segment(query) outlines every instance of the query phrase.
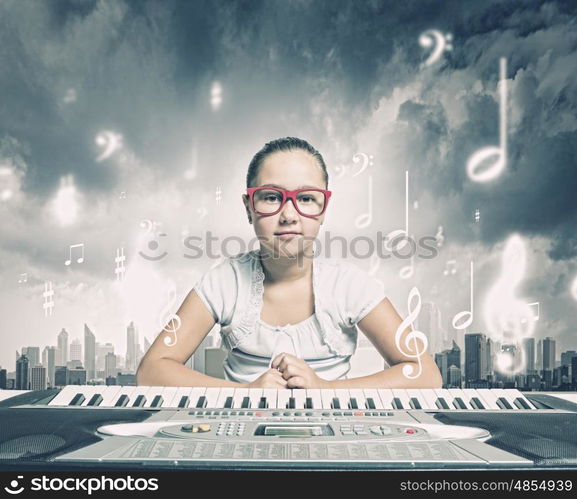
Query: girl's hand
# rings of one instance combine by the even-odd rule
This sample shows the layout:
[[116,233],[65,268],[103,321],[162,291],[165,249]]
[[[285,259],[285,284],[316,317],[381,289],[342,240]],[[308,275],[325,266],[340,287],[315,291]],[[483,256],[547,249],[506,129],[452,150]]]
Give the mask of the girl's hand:
[[327,388],[327,382],[316,375],[316,373],[304,360],[287,353],[281,353],[272,360],[271,368],[277,369],[287,383],[286,388],[306,388],[310,389],[317,388]]
[[283,377],[281,373],[276,369],[270,369],[267,370],[256,379],[253,381],[247,384],[247,388],[271,388],[278,389],[287,388],[287,381]]

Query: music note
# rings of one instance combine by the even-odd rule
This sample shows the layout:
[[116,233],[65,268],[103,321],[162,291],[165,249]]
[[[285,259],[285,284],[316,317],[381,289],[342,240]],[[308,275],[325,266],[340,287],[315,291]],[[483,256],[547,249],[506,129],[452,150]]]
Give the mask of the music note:
[[360,229],[366,227],[371,224],[372,220],[372,177],[373,176],[369,175],[368,180],[368,212],[362,214],[358,216],[355,220],[355,226]]
[[[461,330],[465,329],[471,325],[473,321],[474,315],[473,303],[474,299],[474,265],[472,260],[470,263],[470,310],[466,310],[458,313],[453,317],[452,324],[453,328],[457,330]],[[464,318],[463,322],[460,323],[458,322]]]
[[481,210],[477,209],[475,211],[475,221],[477,224],[480,220],[480,211]]
[[[405,377],[412,379],[419,377],[422,372],[422,366],[421,357],[426,351],[428,347],[428,341],[427,337],[423,332],[416,330],[411,330],[406,336],[404,340],[404,345],[407,349],[406,351],[401,344],[401,338],[408,327],[412,327],[412,325],[419,315],[421,308],[421,297],[418,288],[414,287],[409,291],[408,302],[408,315],[401,323],[398,327],[395,334],[395,343],[398,350],[405,356],[412,358],[416,358],[418,363],[418,369],[416,374],[412,374],[415,370],[414,365],[407,365],[403,366],[402,372]],[[414,298],[418,300],[414,309],[412,303]],[[416,340],[420,340],[422,345],[421,351]],[[413,347],[409,344],[412,339]]]
[[126,191],[121,191],[119,198],[120,199],[126,199]]
[[495,341],[502,341],[505,332],[512,336],[512,341],[518,341],[522,338],[531,336],[535,328],[537,314],[530,308],[536,304],[529,304],[515,297],[515,290],[523,278],[526,267],[526,251],[522,239],[514,233],[508,240],[503,251],[502,260],[502,273],[488,293],[485,301],[484,316],[487,327],[487,331]]
[[352,175],[353,178],[357,176],[363,172],[369,165],[372,166],[373,164],[372,160],[373,156],[372,155],[368,155],[362,152],[359,152],[354,155],[352,159],[355,164],[359,163],[359,162],[362,158],[362,163],[361,167],[356,173]]
[[437,247],[441,248],[444,242],[445,238],[443,234],[443,226],[438,226],[438,229],[435,238]]
[[[167,303],[160,313],[160,323],[164,332],[168,333],[163,340],[165,345],[170,346],[174,346],[177,342],[177,332],[182,325],[180,317],[176,314],[171,312],[172,309],[176,300],[176,287],[174,282],[169,282],[167,289]],[[171,340],[169,334],[174,334],[174,340]]]
[[207,209],[204,206],[197,208],[197,210],[196,210],[200,217],[200,219],[204,218],[207,214]]
[[443,272],[443,275],[447,276],[456,274],[457,271],[456,266],[456,260],[449,260],[446,262],[446,266]]
[[409,265],[402,267],[399,272],[399,277],[402,279],[407,279],[411,278],[414,274],[414,258],[415,257],[411,256]]
[[430,29],[422,33],[419,37],[419,43],[422,47],[427,48],[434,47],[431,53],[424,63],[425,67],[431,65],[437,61],[440,58],[444,51],[448,51],[452,50],[452,34],[448,33],[444,34],[439,31],[434,29]]
[[111,131],[104,131],[99,133],[96,137],[95,142],[99,146],[103,149],[102,153],[96,158],[97,163],[107,159],[115,153],[119,149],[122,147],[122,136]]
[[[488,146],[476,152],[468,159],[466,169],[471,180],[478,182],[487,182],[497,177],[503,170],[506,166],[507,158],[507,91],[506,68],[506,58],[500,58],[500,82],[499,86],[500,100],[500,111],[499,134],[500,141],[499,146]],[[497,157],[496,161],[490,166],[479,172],[482,163],[492,157]]]
[[63,263],[67,266],[71,265],[72,259],[73,250],[78,249],[80,250],[80,255],[77,259],[76,262],[80,264],[84,262],[84,243],[80,243],[78,244],[70,245],[69,248],[69,259]]
[[[392,231],[386,236],[384,246],[388,251],[399,250],[408,244],[409,224],[409,180],[408,171],[405,171],[405,228]],[[397,244],[392,242],[398,240]]]
[[26,283],[27,281],[27,273],[21,273],[19,276],[18,283]]

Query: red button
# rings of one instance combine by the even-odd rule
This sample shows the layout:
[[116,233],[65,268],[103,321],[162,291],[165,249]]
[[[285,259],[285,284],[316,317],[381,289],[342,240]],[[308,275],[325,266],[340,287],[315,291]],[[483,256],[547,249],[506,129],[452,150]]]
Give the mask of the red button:
[[411,428],[407,429],[406,428],[405,433],[410,434],[412,434],[416,433],[414,429],[409,429]]
[[363,416],[364,414],[363,412],[357,411],[358,412],[354,412],[354,416]]
[[259,411],[255,412],[255,416],[259,417],[263,415],[263,413],[261,412],[257,412]]

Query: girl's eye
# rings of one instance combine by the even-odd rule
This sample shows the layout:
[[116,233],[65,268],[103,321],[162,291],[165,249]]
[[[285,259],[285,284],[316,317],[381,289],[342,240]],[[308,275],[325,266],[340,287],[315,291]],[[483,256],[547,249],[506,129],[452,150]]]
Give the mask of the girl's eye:
[[264,200],[268,202],[272,202],[279,201],[280,199],[280,197],[276,195],[268,195],[264,197]]

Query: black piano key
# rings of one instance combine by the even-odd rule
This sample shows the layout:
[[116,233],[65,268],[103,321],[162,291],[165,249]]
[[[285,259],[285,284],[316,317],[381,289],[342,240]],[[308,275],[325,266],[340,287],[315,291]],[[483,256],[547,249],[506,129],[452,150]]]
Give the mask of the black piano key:
[[228,396],[225,401],[224,408],[232,408],[233,406],[233,400],[234,400],[232,396]]
[[450,408],[446,401],[443,397],[438,397],[436,403],[437,407],[441,409],[446,409],[446,410],[450,409]]
[[196,408],[205,408],[207,404],[207,400],[205,396],[200,396],[196,405]]
[[291,408],[292,409],[296,408],[296,399],[294,397],[290,397],[288,403],[287,408]]
[[502,409],[506,409],[509,410],[513,409],[513,408],[507,399],[503,397],[498,397],[496,402],[498,406]]
[[481,410],[485,410],[485,408],[483,404],[479,398],[477,397],[472,397],[471,400],[471,404],[475,406],[476,408]]
[[305,408],[308,409],[312,409],[314,408],[313,399],[310,397],[306,397],[305,404]]
[[422,407],[419,401],[416,397],[411,397],[410,400],[410,406],[414,409],[422,409]]
[[146,397],[142,394],[141,394],[137,396],[133,404],[132,403],[132,407],[141,407],[145,404],[146,400]]
[[187,396],[185,395],[181,397],[181,398],[178,405],[178,408],[184,408],[188,407],[190,400],[191,399]]
[[456,409],[467,409],[467,407],[463,400],[459,397],[455,397],[453,401],[453,405],[454,405]]
[[85,400],[85,396],[81,393],[77,393],[69,403],[68,405],[71,406],[77,406],[81,405],[84,401]]
[[268,405],[266,397],[261,397],[259,403],[258,408],[264,409],[268,408]]
[[151,404],[151,407],[159,407],[161,406],[163,402],[163,398],[162,395],[159,394],[155,396]]
[[341,409],[340,404],[339,398],[335,397],[332,400],[331,405],[332,409]]
[[127,394],[122,394],[119,398],[115,404],[115,407],[124,407],[128,404],[129,400],[129,398]]
[[246,396],[244,397],[243,398],[241,404],[241,408],[250,408],[250,397]]
[[356,398],[352,397],[354,398],[350,398],[349,403],[348,405],[350,409],[358,409],[358,404]]
[[514,404],[520,409],[531,409],[531,408],[525,399],[521,398],[522,397],[518,397],[514,400]]
[[404,408],[400,399],[401,398],[395,397],[394,396],[392,404],[395,409],[404,409]]
[[366,399],[366,407],[369,409],[376,409],[376,406],[374,402],[373,398],[370,397]]
[[100,394],[94,394],[91,398],[87,405],[88,406],[99,406],[103,399],[102,395]]

